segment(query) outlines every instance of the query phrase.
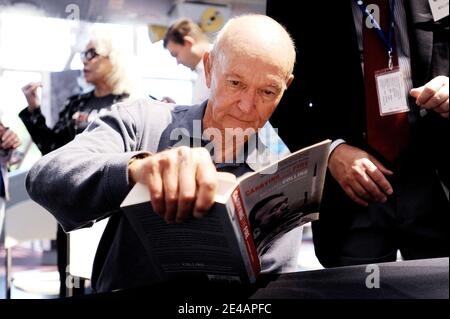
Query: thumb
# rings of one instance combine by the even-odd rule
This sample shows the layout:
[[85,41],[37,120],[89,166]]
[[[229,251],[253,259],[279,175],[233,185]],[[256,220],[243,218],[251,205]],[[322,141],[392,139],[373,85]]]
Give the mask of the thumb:
[[373,163],[384,175],[388,175],[389,176],[393,175],[393,172],[385,167],[384,165],[375,158],[372,156],[370,156],[370,159]]
[[422,86],[420,87],[411,89],[410,91],[410,95],[415,98],[417,98],[422,92],[424,88],[424,86]]

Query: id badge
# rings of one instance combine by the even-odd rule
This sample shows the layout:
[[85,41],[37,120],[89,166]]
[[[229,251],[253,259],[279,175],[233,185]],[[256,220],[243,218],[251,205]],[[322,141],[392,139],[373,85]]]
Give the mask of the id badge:
[[429,0],[429,3],[433,17],[433,18],[435,22],[440,20],[448,16],[449,16],[449,0]]
[[403,76],[398,66],[392,69],[386,69],[375,72],[375,77],[379,106],[380,116],[384,116],[397,113],[409,112],[409,107],[407,101],[405,86]]

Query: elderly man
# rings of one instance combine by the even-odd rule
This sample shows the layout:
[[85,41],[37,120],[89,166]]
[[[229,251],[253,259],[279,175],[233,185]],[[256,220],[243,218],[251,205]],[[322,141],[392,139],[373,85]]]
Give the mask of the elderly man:
[[[167,223],[178,223],[190,218],[202,218],[212,205],[217,187],[217,170],[225,170],[238,176],[251,171],[254,164],[236,162],[240,155],[244,153],[247,160],[256,150],[241,151],[247,139],[230,143],[218,137],[229,129],[256,130],[263,127],[280,101],[284,92],[293,79],[292,73],[295,60],[295,49],[291,38],[282,26],[268,16],[250,15],[230,20],[218,36],[211,52],[204,55],[206,82],[211,91],[210,99],[202,104],[190,107],[178,106],[171,108],[166,105],[147,101],[129,101],[116,106],[110,113],[99,118],[72,142],[41,159],[28,174],[27,188],[32,198],[52,212],[67,232],[88,225],[93,221],[111,216],[97,252],[93,273],[94,288],[99,292],[151,283],[152,275],[146,260],[144,249],[127,221],[119,211],[119,206],[133,185],[138,182],[147,185],[151,196],[153,210],[164,218]],[[298,243],[301,239],[301,229],[297,228],[286,234],[261,257],[263,272],[288,272],[296,269]],[[189,135],[188,141],[201,146],[208,142],[213,143],[215,154],[214,162],[206,148],[181,146],[172,136],[184,131],[184,136]],[[215,132],[212,137],[207,132]],[[231,164],[227,159],[234,159]]]

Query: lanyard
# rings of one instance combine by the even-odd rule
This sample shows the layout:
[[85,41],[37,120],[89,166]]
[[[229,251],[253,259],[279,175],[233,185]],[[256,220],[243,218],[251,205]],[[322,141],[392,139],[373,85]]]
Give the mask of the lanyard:
[[377,33],[388,49],[388,53],[389,63],[388,62],[389,69],[393,69],[393,43],[392,39],[394,30],[394,11],[395,1],[392,1],[392,4],[390,12],[390,25],[389,32],[387,36],[380,26],[378,22],[375,18],[369,11],[363,1],[364,0],[355,0],[355,2],[361,10],[365,16],[370,18]]

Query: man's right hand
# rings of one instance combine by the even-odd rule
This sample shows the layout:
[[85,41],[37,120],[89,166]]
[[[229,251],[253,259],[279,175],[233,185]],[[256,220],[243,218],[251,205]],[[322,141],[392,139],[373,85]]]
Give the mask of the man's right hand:
[[32,82],[23,87],[22,90],[27,100],[28,106],[28,110],[32,113],[35,109],[39,108],[40,104],[39,98],[37,94],[37,88],[42,87],[42,83],[40,82]]
[[164,218],[167,223],[171,223],[175,222],[179,223],[187,219],[192,212],[195,218],[200,218],[205,215],[214,203],[215,194],[218,187],[218,183],[215,166],[212,162],[209,152],[204,148],[200,148],[179,147],[148,156],[142,159],[136,159],[129,164],[128,168],[130,183],[141,183],[147,185],[150,193],[152,207],[154,211]]
[[365,151],[346,144],[340,144],[332,153],[329,159],[328,166],[332,175],[351,199],[358,204],[364,206],[368,206],[369,201],[385,202],[387,199],[386,195],[391,195],[393,191],[392,187],[384,175],[391,175],[394,173],[387,169],[376,159]]

